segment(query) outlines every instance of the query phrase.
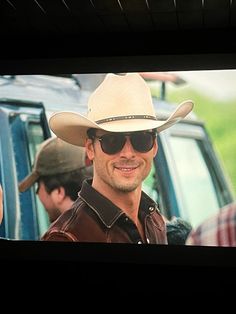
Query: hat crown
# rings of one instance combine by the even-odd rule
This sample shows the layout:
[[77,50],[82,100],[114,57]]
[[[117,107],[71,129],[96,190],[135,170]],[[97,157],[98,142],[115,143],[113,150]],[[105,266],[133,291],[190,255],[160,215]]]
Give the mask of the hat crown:
[[166,121],[162,119],[158,120],[154,107],[150,88],[140,74],[136,73],[129,73],[125,75],[110,74],[106,75],[104,80],[90,96],[88,102],[88,111],[86,116],[77,112],[64,111],[56,113],[50,118],[49,123],[50,127],[55,134],[66,142],[79,146],[85,146],[87,136],[87,132],[89,128],[100,129],[109,132],[134,132],[146,130],[155,129],[160,132],[170,127],[185,117],[193,109],[193,102],[189,100],[182,102],[174,111]]
[[36,157],[34,166],[34,170],[41,176],[45,176],[69,172],[80,168],[85,166],[85,149],[81,147],[78,147],[63,141],[58,138],[50,138],[44,142],[41,146]]
[[107,74],[103,82],[99,86],[91,95],[88,102],[88,119],[95,122],[102,120],[120,116],[125,117],[132,116],[145,115],[155,117],[155,112],[152,101],[151,93],[150,89],[142,77],[136,73],[130,73],[123,75]]
[[90,166],[86,161],[86,155],[85,148],[76,146],[68,143],[56,137],[51,137],[43,142],[40,147],[35,157],[34,165],[31,173],[22,180],[19,184],[19,191],[23,192],[32,186],[40,177],[45,176],[51,176],[68,173],[76,170],[80,170],[81,178],[79,175],[81,182],[86,177],[91,177],[93,172],[92,166]]

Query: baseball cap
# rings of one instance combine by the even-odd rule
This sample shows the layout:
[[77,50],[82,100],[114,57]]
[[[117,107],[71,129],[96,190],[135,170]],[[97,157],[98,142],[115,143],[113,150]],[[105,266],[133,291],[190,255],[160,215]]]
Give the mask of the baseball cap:
[[41,144],[37,153],[35,157],[34,165],[31,173],[27,176],[19,183],[18,187],[20,192],[24,192],[29,188],[42,176],[48,176],[66,173],[69,172],[80,169],[84,175],[86,174],[84,170],[88,168],[88,174],[92,175],[92,169],[91,162],[89,166],[89,164],[84,147],[79,147],[68,143],[56,137],[53,137],[46,140]]

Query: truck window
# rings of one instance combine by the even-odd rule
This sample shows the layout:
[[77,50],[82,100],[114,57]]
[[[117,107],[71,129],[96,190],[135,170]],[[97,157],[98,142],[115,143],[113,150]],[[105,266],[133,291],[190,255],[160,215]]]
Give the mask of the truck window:
[[181,191],[182,206],[181,207],[181,216],[187,220],[195,227],[210,215],[218,211],[219,207],[217,196],[217,191],[206,163],[203,156],[200,143],[194,139],[174,136],[170,136],[170,142],[172,151],[175,158],[175,167],[177,179],[179,187],[179,191]]
[[[39,146],[44,140],[44,136],[42,128],[42,126],[38,123],[31,121],[29,121],[27,131],[28,135],[28,139],[29,151],[31,163],[31,167],[33,167],[34,159],[35,161],[35,156],[39,148]],[[38,224],[39,231],[39,235],[42,236],[43,233],[48,229],[49,225],[49,221],[48,216],[41,202],[36,194],[36,185],[33,186],[36,204],[36,212]]]
[[231,201],[229,193],[229,188],[225,179],[224,174],[215,153],[208,136],[203,126],[186,123],[180,123],[158,135],[158,153],[154,160],[151,172],[143,183],[143,190],[157,202],[163,215],[170,219],[174,216],[180,217],[190,222],[193,227],[195,227],[210,215],[215,213],[223,206]]
[[[19,182],[31,171],[36,153],[39,145],[44,139],[44,135],[42,126],[40,123],[39,116],[20,114],[10,116],[10,121],[14,153],[15,157],[15,162],[17,177]],[[19,238],[28,240],[38,240],[41,235],[45,232],[49,225],[47,213],[45,211],[35,192],[35,185],[33,187],[24,192],[19,194],[19,215],[16,216],[16,224],[19,225]]]

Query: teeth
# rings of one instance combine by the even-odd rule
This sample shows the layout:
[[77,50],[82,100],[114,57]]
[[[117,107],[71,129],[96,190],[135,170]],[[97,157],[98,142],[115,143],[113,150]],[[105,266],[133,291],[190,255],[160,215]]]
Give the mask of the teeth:
[[119,168],[120,170],[125,171],[130,171],[136,168]]

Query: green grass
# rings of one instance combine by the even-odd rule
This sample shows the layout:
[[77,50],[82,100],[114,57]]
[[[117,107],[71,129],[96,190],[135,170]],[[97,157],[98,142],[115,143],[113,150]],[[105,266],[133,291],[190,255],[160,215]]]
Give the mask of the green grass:
[[236,97],[235,100],[226,101],[216,100],[210,97],[192,90],[189,88],[180,88],[172,91],[168,91],[167,101],[179,103],[186,99],[191,99],[195,102],[194,111],[198,117],[206,123],[206,128],[212,141],[216,151],[222,162],[228,176],[232,184],[233,191],[236,192],[236,160],[235,162],[236,152]]

